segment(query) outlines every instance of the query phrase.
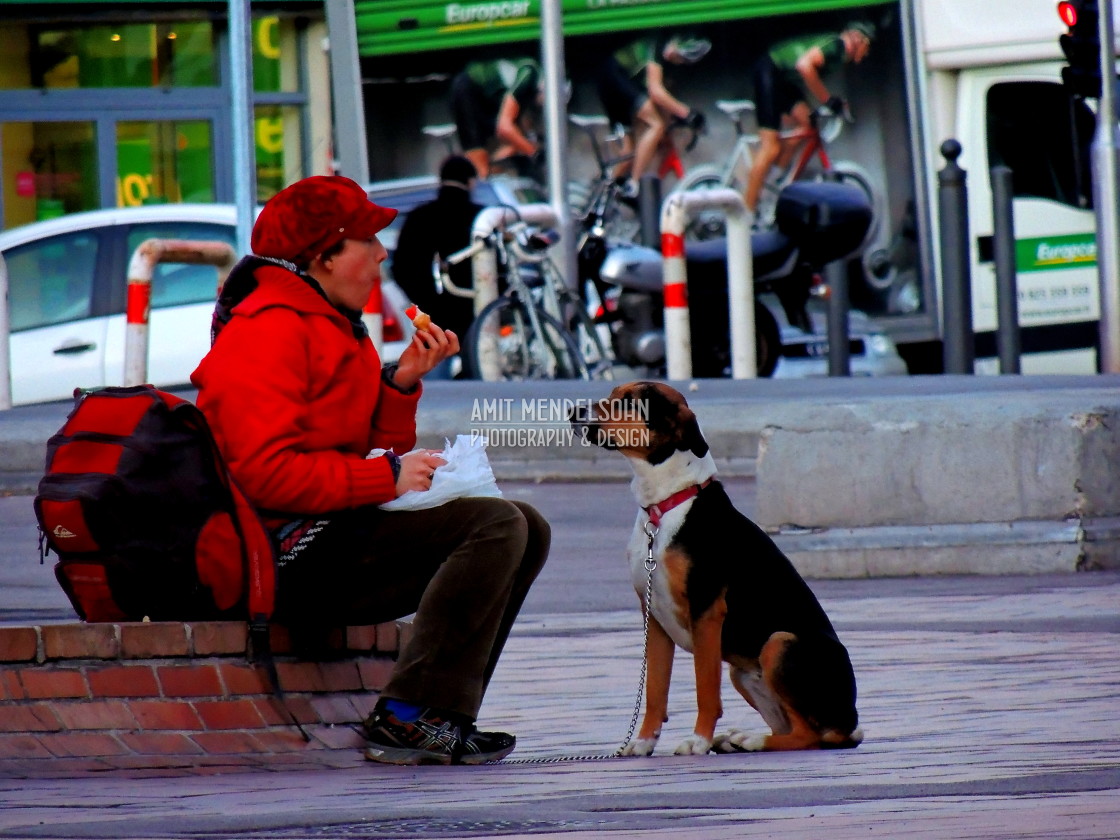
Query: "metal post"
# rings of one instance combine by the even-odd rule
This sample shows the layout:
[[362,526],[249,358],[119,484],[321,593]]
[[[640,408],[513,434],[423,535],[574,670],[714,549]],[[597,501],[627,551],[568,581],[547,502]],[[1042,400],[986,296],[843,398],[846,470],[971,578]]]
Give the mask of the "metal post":
[[661,192],[661,182],[659,177],[652,173],[646,173],[641,176],[638,203],[639,201],[640,240],[641,244],[653,248],[660,248],[660,210],[662,201]]
[[383,304],[383,292],[380,277],[372,289],[370,296],[362,310],[361,319],[365,325],[379,357],[384,353],[384,327]]
[[990,176],[992,185],[993,211],[994,257],[996,276],[998,322],[997,337],[1001,374],[1017,374],[1021,372],[1020,367],[1021,346],[1018,316],[1017,272],[1013,215],[1013,174],[1010,168],[1000,165],[991,168]]
[[251,233],[255,218],[257,200],[254,125],[251,14],[251,0],[228,0],[231,80],[230,78],[233,145],[232,153],[234,189],[237,223],[236,234],[239,254],[251,253]]
[[[824,269],[824,278],[828,286],[829,294],[827,314],[828,358],[829,376],[846,377],[851,376],[850,353],[850,335],[849,322],[850,300],[846,258],[830,262]],[[825,180],[841,182],[840,174],[831,170],[825,173]]]
[[569,288],[578,289],[576,245],[567,192],[567,110],[561,0],[541,0],[541,52],[545,86],[546,151],[548,166],[549,196],[556,215],[556,224],[561,236],[557,245],[558,253],[557,267]]
[[334,133],[335,164],[337,173],[351,178],[363,186],[369,182],[368,152],[359,56],[357,42],[354,0],[324,0],[329,43],[330,81]]
[[1099,328],[1100,352],[1098,370],[1107,373],[1120,373],[1120,260],[1120,213],[1117,178],[1120,165],[1118,158],[1120,139],[1118,135],[1113,10],[1113,2],[1100,2],[1099,7],[1099,29],[1102,58],[1102,95],[1100,100],[1097,127],[1092,146],[1092,159],[1095,211],[1097,222],[1097,256],[1101,309]]
[[962,151],[959,141],[951,139],[942,143],[941,152],[948,162],[938,174],[939,190],[940,237],[943,313],[943,355],[945,372],[953,374],[974,374],[974,341],[973,337],[966,173],[956,162]]

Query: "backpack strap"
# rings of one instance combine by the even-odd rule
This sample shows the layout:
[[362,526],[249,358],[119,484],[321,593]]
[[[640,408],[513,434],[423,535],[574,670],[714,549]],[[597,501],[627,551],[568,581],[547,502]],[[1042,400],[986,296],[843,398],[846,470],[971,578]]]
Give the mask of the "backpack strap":
[[211,452],[215,472],[231,499],[231,517],[239,535],[245,576],[246,599],[250,620],[269,621],[275,608],[276,560],[271,538],[255,509],[233,479],[207,421],[201,410],[191,402],[164,392],[156,392],[177,416],[205,439]]
[[287,704],[271,649],[270,621],[275,607],[276,573],[275,551],[270,537],[257,512],[233,478],[204,415],[195,404],[165,392],[157,392],[164,401],[183,421],[202,435],[209,445],[216,473],[230,496],[232,522],[238,534],[245,574],[246,598],[251,661],[264,667],[278,703],[306,742],[312,740]]

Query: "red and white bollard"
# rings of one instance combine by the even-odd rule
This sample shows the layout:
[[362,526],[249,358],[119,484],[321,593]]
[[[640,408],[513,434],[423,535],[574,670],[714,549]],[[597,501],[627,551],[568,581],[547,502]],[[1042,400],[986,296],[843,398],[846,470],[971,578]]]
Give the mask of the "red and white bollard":
[[6,264],[0,253],[0,410],[10,409],[12,405],[10,355],[10,349],[9,285]]
[[686,254],[684,232],[694,210],[713,208],[725,210],[727,226],[727,267],[733,379],[755,378],[757,374],[755,339],[753,275],[750,230],[751,217],[739,192],[726,188],[675,192],[669,195],[662,204],[661,218],[663,269],[664,319],[668,380],[690,379],[692,373]]
[[148,368],[149,325],[151,302],[151,283],[155,266],[160,263],[208,264],[216,266],[219,271],[214,300],[235,263],[235,254],[231,246],[223,242],[148,239],[136,248],[129,262],[126,307],[126,327],[124,365],[124,386],[146,384]]
[[384,336],[383,297],[380,278],[375,284],[367,301],[363,308],[361,318],[367,329],[379,356],[383,356]]

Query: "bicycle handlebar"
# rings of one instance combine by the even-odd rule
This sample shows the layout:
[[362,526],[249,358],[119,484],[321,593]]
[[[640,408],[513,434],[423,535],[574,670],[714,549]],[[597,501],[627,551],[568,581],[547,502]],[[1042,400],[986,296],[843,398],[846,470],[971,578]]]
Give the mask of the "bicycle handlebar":
[[487,246],[487,238],[477,239],[470,245],[451,254],[445,259],[441,259],[437,253],[434,257],[432,263],[432,274],[438,288],[458,297],[472,298],[476,296],[473,289],[458,286],[451,280],[448,269],[477,254]]
[[558,231],[551,229],[539,229],[533,230],[525,221],[509,226],[506,230],[509,235],[508,246],[518,261],[529,263],[538,263],[546,260],[548,249],[559,241],[560,236]]
[[851,124],[855,122],[849,104],[845,101],[840,112],[836,112],[826,106],[820,106],[812,114],[813,125],[824,142],[831,142],[837,138],[843,129],[844,124]]
[[[440,284],[450,293],[460,297],[472,298],[476,295],[473,290],[457,286],[450,278],[448,269],[471,258],[493,244],[497,246],[507,245],[518,261],[529,263],[538,263],[547,259],[547,252],[560,238],[559,232],[551,229],[533,230],[527,222],[517,221],[500,230],[493,231],[489,236],[477,238],[468,246],[453,253],[442,259],[437,256],[433,262],[433,273]],[[500,232],[502,237],[498,238]]]
[[478,238],[472,244],[449,255],[443,262],[449,266],[458,264],[472,257],[482,251],[488,244],[486,238]]
[[469,289],[457,286],[450,278],[446,270],[446,263],[442,263],[440,269],[440,281],[445,291],[455,296],[472,299],[476,297],[476,293],[473,289]]

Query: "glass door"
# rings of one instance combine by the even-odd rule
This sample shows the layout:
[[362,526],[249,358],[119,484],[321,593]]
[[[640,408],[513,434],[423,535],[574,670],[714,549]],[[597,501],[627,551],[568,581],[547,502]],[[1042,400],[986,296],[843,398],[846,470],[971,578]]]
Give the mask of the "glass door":
[[128,207],[159,203],[200,202],[206,203],[215,201],[212,130],[210,121],[200,119],[167,121],[121,121],[116,123],[117,183],[117,206]]

